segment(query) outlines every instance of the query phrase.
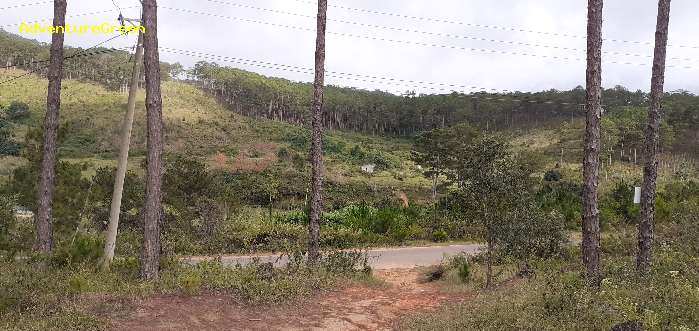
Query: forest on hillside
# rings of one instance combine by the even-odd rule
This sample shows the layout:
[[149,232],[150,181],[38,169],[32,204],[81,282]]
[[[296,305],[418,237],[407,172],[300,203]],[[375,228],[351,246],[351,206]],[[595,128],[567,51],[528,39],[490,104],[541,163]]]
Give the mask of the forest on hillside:
[[[568,91],[552,90],[536,92],[491,93],[487,92],[432,94],[416,94],[408,90],[402,95],[327,85],[322,122],[325,128],[361,132],[375,135],[398,136],[413,136],[421,132],[465,122],[484,130],[530,129],[540,127],[558,127],[584,116],[585,89],[580,86]],[[192,68],[186,70],[179,64],[161,63],[163,79],[181,79],[196,85],[215,95],[231,110],[245,115],[282,121],[299,125],[308,124],[312,84],[266,76],[236,68],[222,66],[213,62],[200,61]],[[86,51],[76,48],[67,50],[67,54],[81,54],[79,61],[67,60],[64,75],[69,78],[93,81],[112,89],[124,88],[131,71],[129,52],[105,48],[98,48]],[[672,132],[673,139],[667,147],[676,152],[699,156],[699,96],[682,90],[666,92],[663,105],[666,129]],[[7,66],[30,70],[45,75],[46,67],[42,60],[47,58],[49,46],[0,30],[0,51]],[[612,117],[639,117],[647,108],[648,94],[641,91],[629,91],[621,85],[603,91],[603,104],[606,114]],[[620,141],[618,146],[607,146],[617,148],[642,145],[642,131],[635,141]]]

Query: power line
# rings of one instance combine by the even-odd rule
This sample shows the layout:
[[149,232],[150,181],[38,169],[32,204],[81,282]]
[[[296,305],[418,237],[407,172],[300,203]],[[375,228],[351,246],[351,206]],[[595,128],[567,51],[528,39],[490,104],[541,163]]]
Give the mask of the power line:
[[[329,18],[326,20],[350,25],[395,31],[412,33],[457,39],[461,39],[513,45],[544,48],[585,53],[585,49],[570,47],[542,44],[502,40],[490,38],[478,37],[447,33],[433,32],[414,29],[379,25],[338,19]],[[208,2],[242,8],[250,9],[267,12],[306,18],[315,19],[315,16],[274,9],[259,7],[227,1],[215,0],[202,0]],[[638,57],[652,58],[653,55],[624,52],[614,51],[604,51],[601,53],[612,55]],[[670,57],[669,60],[690,61],[694,61],[697,59],[691,58]]]
[[[510,26],[493,25],[469,23],[446,19],[417,16],[373,10],[368,9],[329,4],[329,7],[332,7],[349,11],[368,13],[378,15],[396,17],[416,20],[459,25],[471,27],[516,32],[530,33],[580,39],[587,39],[586,35],[541,31],[526,29]],[[617,39],[602,39],[606,41],[621,43],[643,45],[654,45],[654,42],[644,41],[637,41]],[[679,45],[667,44],[668,47],[688,48],[699,49],[699,46],[693,45]],[[315,3],[307,0],[292,0],[294,1],[302,3],[315,5]]]
[[[583,62],[587,59],[580,57],[575,57],[552,55],[537,54],[517,51],[508,51],[489,49],[430,43],[408,40],[404,40],[362,35],[347,33],[333,32],[329,31],[326,33],[330,34],[361,39],[381,41],[403,44],[437,48],[460,50],[479,53],[492,54],[510,55],[531,57],[565,61],[570,61]],[[193,10],[161,6],[158,8],[169,10],[219,18],[224,19],[266,25],[304,31],[313,32],[315,33],[315,29],[291,25],[281,24],[257,20],[196,11]],[[643,66],[649,66],[652,64],[644,63],[637,63],[625,61],[604,61],[604,63]],[[667,65],[668,68],[697,69],[691,66],[678,65]]]
[[[31,21],[25,21],[17,23],[5,24],[0,26],[4,27],[9,26],[19,26],[26,23],[27,24],[42,22],[50,21],[54,20],[52,18],[48,19],[44,18],[38,18]],[[114,11],[114,9],[107,9],[109,10],[105,10],[75,14],[68,14],[67,16],[71,18],[74,17],[90,16],[98,14],[101,14]],[[136,8],[140,6],[130,6],[128,7],[124,7],[121,9],[127,9]]]
[[[209,60],[217,60],[225,62],[241,64],[258,67],[299,73],[312,75],[314,69],[262,61],[232,57],[186,50],[177,49],[166,47],[160,47],[162,52],[182,55]],[[417,83],[422,83],[445,86],[458,86],[454,84],[432,83],[423,82],[400,79],[341,72],[326,71],[328,76],[356,81],[374,83],[379,83],[435,90],[466,93],[465,91],[459,91],[442,87],[418,85]],[[470,98],[496,101],[538,104],[555,104],[567,106],[578,105],[578,104],[567,102],[560,102],[552,100],[537,100],[517,98],[492,97],[488,97],[468,95]],[[478,90],[478,92],[493,93],[487,91],[502,91],[494,93],[516,93],[508,90],[488,89],[471,85],[471,90]],[[359,77],[365,77],[369,79],[357,78]]]
[[0,8],[0,10],[14,9],[17,8],[32,6],[45,4],[49,4],[53,2],[54,1],[42,1],[44,2],[39,2],[22,4],[5,7]]
[[[511,45],[517,45],[579,52],[584,53],[585,49],[552,45],[502,40],[496,39],[426,31],[362,23],[350,21],[329,19],[341,23],[397,31],[416,33],[443,37],[481,41]],[[495,50],[482,48],[473,48],[450,45],[444,45],[393,39],[336,32],[327,33],[356,38],[376,40],[430,47],[458,49],[476,52],[547,58],[568,61],[584,61],[585,58],[537,54],[523,52]],[[296,26],[222,15],[172,7],[159,6],[164,9],[226,19],[306,31],[315,32],[314,29]],[[209,2],[229,5],[303,17],[316,18],[313,16],[277,10],[234,3],[225,1],[209,0],[204,0]],[[642,58],[652,58],[652,55],[613,51],[603,51],[604,54]],[[612,61],[603,62],[615,64],[649,66],[649,63],[636,63],[625,61]],[[91,15],[113,11],[111,10],[101,11],[71,15],[75,17]],[[669,60],[686,61],[697,61],[693,58],[670,57]],[[665,66],[670,68],[697,69],[686,65],[670,65]],[[11,24],[6,24],[1,26],[16,26],[26,22]],[[43,21],[49,21],[50,19],[35,20],[27,23],[33,23]],[[134,8],[138,6],[125,7],[125,8]]]
[[122,9],[119,6],[115,1],[116,0],[111,0],[112,4],[121,12]]
[[[500,93],[507,93],[512,91],[497,89],[491,89],[475,86],[471,86],[452,84],[419,81],[386,77],[375,76],[352,73],[334,71],[326,70],[325,72],[330,76],[375,83],[379,81],[402,86],[411,85],[415,87],[446,91],[455,91],[455,89],[448,89],[448,87],[472,90],[489,91]],[[199,52],[165,47],[160,47],[161,51],[197,57],[217,58],[229,62],[249,65],[258,67],[288,71],[306,74],[312,74],[314,69],[297,66],[268,62],[264,61],[225,56],[208,53]],[[357,77],[362,79],[346,78],[348,77]],[[377,80],[375,81],[369,81],[366,79]]]

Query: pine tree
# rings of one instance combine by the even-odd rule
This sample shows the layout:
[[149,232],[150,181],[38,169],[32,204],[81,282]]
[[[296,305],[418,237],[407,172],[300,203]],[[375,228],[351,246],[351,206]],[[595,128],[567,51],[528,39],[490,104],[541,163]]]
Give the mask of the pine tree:
[[659,133],[661,118],[661,104],[663,96],[664,80],[670,9],[671,0],[659,0],[658,7],[654,55],[651,86],[650,103],[648,117],[648,124],[645,131],[645,144],[644,148],[645,158],[644,173],[641,194],[641,216],[639,224],[638,239],[639,249],[637,259],[637,269],[640,275],[647,275],[651,268],[651,253],[653,238],[654,209],[656,194],[656,185],[658,162]]
[[[35,228],[36,240],[33,248],[40,253],[50,253],[52,246],[52,206],[55,181],[57,157],[57,145],[61,96],[61,88],[63,71],[64,33],[57,31],[52,36],[52,41],[50,51],[50,63],[48,69],[48,80],[47,109],[44,122],[44,133],[43,150],[40,168],[39,181],[37,189],[37,214],[35,218]],[[65,19],[67,7],[67,0],[54,0],[54,13],[53,26],[65,26]]]
[[160,242],[160,226],[162,215],[161,199],[162,201],[163,149],[162,101],[160,86],[160,67],[157,32],[157,0],[143,0],[143,23],[145,28],[144,41],[144,68],[146,84],[147,141],[147,151],[146,190],[144,212],[144,234],[141,267],[141,277],[147,280],[159,278]]
[[309,261],[314,262],[318,261],[319,255],[320,221],[322,210],[322,192],[323,171],[322,148],[322,117],[324,82],[326,17],[327,9],[327,0],[318,0],[317,28],[317,33],[315,57],[315,75],[314,84],[313,103],[311,111],[312,115],[312,137],[310,155],[312,169],[311,182],[309,237],[309,248],[308,255]]
[[598,186],[600,143],[601,102],[601,57],[602,35],[603,0],[588,0],[588,19],[587,32],[586,109],[585,154],[583,162],[583,195],[582,250],[582,260],[587,270],[588,276],[595,281],[599,280],[600,259],[599,255],[600,245],[600,232],[598,202]]

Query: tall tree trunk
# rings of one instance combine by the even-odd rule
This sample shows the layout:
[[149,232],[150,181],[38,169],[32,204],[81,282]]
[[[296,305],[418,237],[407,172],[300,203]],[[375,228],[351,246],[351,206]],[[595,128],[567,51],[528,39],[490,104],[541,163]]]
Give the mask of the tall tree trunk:
[[163,145],[162,103],[160,87],[160,73],[157,31],[157,0],[143,0],[143,23],[145,28],[144,39],[144,66],[146,85],[147,137],[147,158],[146,191],[144,211],[144,234],[141,267],[141,276],[146,280],[158,278],[159,272],[160,246],[160,225],[162,214],[161,197],[162,199],[161,187],[163,167],[162,161]]
[[583,162],[583,195],[582,250],[582,261],[587,270],[587,275],[597,282],[599,278],[599,260],[600,234],[598,200],[598,168],[600,149],[601,94],[601,61],[603,0],[588,0],[587,51],[586,90],[586,119],[585,144],[585,154]]
[[[56,32],[52,36],[52,41],[50,51],[50,63],[47,76],[48,80],[47,107],[44,123],[44,134],[43,149],[37,193],[37,214],[35,220],[35,226],[36,240],[33,248],[40,253],[50,253],[52,245],[52,207],[54,188],[57,153],[57,144],[61,95],[61,87],[63,71],[63,52],[64,34]],[[65,18],[67,6],[66,0],[54,0],[54,13],[53,26],[65,26]]]
[[323,171],[322,148],[322,116],[324,81],[326,19],[327,7],[327,0],[318,0],[317,27],[317,33],[315,57],[315,74],[312,113],[312,138],[310,154],[312,170],[311,183],[309,238],[309,246],[308,257],[310,262],[316,262],[319,257],[320,221],[322,209],[322,192]]
[[659,0],[658,7],[654,54],[648,122],[645,133],[645,157],[644,174],[641,195],[641,216],[638,234],[638,243],[639,249],[637,259],[637,271],[642,275],[647,275],[651,268],[651,251],[653,240],[654,209],[656,194],[656,184],[658,161],[659,131],[661,119],[661,103],[663,95],[666,54],[671,0]]
[[139,70],[143,59],[143,34],[139,31],[130,87],[127,106],[127,111],[123,120],[118,163],[116,172],[107,232],[102,267],[104,270],[108,269],[114,255],[119,222],[124,181],[127,168],[131,134],[134,115],[138,81],[140,76]]

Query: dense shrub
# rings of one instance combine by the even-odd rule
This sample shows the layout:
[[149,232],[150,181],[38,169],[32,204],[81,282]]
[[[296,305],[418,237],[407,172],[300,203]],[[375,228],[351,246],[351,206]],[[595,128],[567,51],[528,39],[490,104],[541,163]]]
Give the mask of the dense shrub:
[[22,242],[18,228],[20,224],[15,216],[15,207],[16,203],[14,198],[6,196],[0,195],[0,258],[12,259],[17,251],[26,246],[26,242]]
[[54,250],[50,259],[53,266],[60,267],[65,267],[79,265],[90,267],[96,266],[103,253],[104,243],[102,236],[98,235],[93,235],[85,233],[76,233],[72,239],[61,241]]
[[19,155],[20,149],[20,145],[16,142],[14,138],[11,130],[9,121],[6,120],[0,117],[0,156],[8,155],[15,156]]
[[614,184],[613,189],[609,193],[602,196],[600,206],[601,223],[611,225],[623,223],[632,224],[636,223],[640,214],[639,206],[633,203],[634,191],[634,186],[623,181],[619,181]]
[[556,211],[562,215],[567,229],[579,229],[578,225],[581,218],[581,206],[582,202],[581,198],[582,188],[580,184],[574,183],[567,181],[545,181],[536,193],[535,198],[540,207],[547,212]]
[[656,220],[663,222],[673,222],[685,215],[687,210],[695,209],[699,208],[699,181],[693,180],[689,181],[673,181],[659,188],[656,201]]
[[561,180],[562,176],[562,174],[557,170],[548,170],[544,175],[544,181],[551,182],[556,182]]
[[469,256],[465,254],[457,254],[450,257],[445,261],[443,263],[447,269],[452,270],[456,270],[458,278],[461,282],[466,283],[471,280],[471,263],[469,260]]
[[503,222],[497,229],[495,236],[495,247],[497,252],[504,256],[510,256],[525,261],[534,258],[548,258],[556,256],[562,252],[562,247],[567,241],[567,235],[564,229],[564,223],[561,215],[556,212],[545,213],[532,203],[528,203],[525,201],[512,212],[507,215],[508,222]]
[[5,109],[6,115],[8,120],[13,121],[20,121],[26,119],[30,116],[30,112],[29,107],[26,103],[17,101],[12,101]]
[[[99,167],[92,179],[90,206],[93,222],[98,229],[105,229],[109,219],[109,213],[111,206],[116,169],[112,167]],[[140,229],[141,222],[140,209],[143,205],[145,188],[144,190],[144,180],[133,171],[128,171],[125,175],[120,209],[119,226],[121,228]]]
[[[56,237],[60,238],[73,234],[81,221],[81,217],[85,217],[89,208],[91,189],[91,181],[83,176],[83,172],[90,166],[86,163],[78,164],[62,161],[57,164],[55,189],[53,207],[53,225]],[[7,185],[6,191],[16,196],[18,204],[31,210],[36,211],[36,199],[37,169],[35,165],[28,165],[16,168],[13,172]]]

